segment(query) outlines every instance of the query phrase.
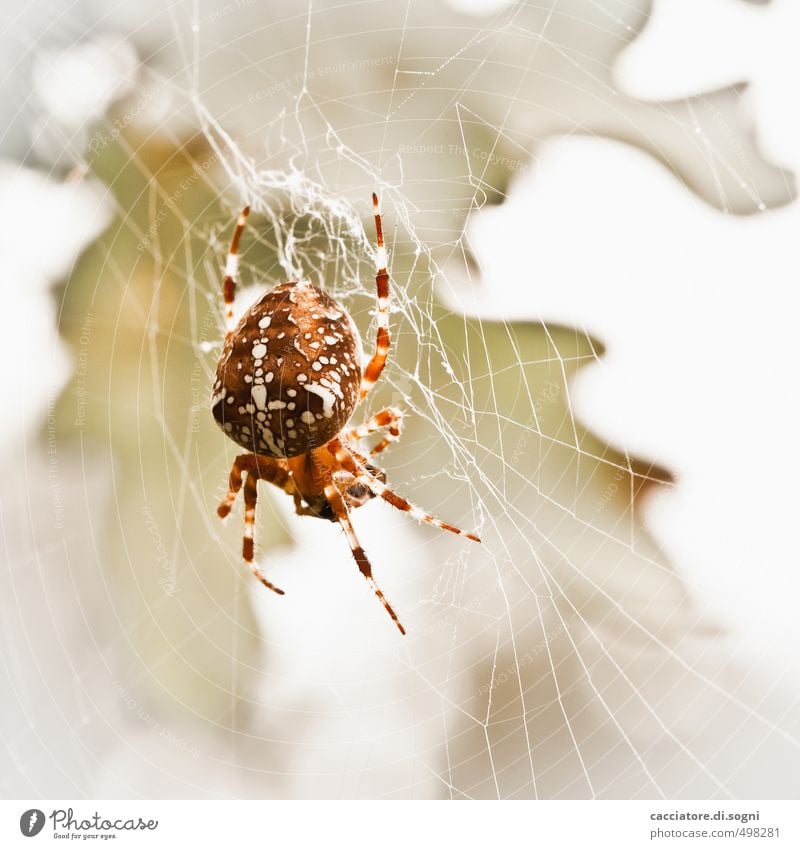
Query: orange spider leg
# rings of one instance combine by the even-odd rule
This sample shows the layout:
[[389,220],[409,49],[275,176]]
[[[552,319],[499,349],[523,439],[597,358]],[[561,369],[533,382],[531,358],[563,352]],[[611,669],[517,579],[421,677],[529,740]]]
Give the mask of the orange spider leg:
[[406,633],[396,614],[373,578],[371,565],[356,535],[350,519],[347,506],[342,496],[333,484],[327,484],[324,490],[325,495],[346,535],[354,558],[361,573],[369,583],[378,598],[402,634]]
[[217,512],[220,518],[225,519],[229,514],[238,493],[242,485],[242,465],[239,461],[250,455],[240,455],[235,460],[230,472],[229,481],[229,488],[225,497],[218,507]]
[[395,508],[408,513],[414,518],[420,521],[457,535],[462,535],[472,541],[481,542],[480,538],[474,534],[466,532],[458,527],[442,521],[396,493],[376,478],[370,476],[369,485],[372,490]]
[[397,509],[408,513],[417,520],[434,526],[458,535],[463,535],[474,542],[482,542],[478,536],[464,531],[456,526],[440,520],[393,491],[370,472],[366,465],[366,458],[349,448],[345,448],[339,440],[333,440],[330,444],[330,448],[335,454],[337,461],[346,469],[352,473],[357,482],[366,486],[373,492]]
[[387,269],[387,255],[384,241],[381,215],[378,197],[373,192],[373,200],[377,241],[376,264],[377,316],[377,326],[376,349],[364,372],[360,389],[360,399],[364,398],[381,374],[388,356],[390,341],[388,323],[389,307],[388,303],[389,291],[389,275]]
[[275,459],[253,454],[244,454],[236,457],[230,475],[229,490],[217,510],[219,516],[224,519],[229,513],[243,482],[242,476],[245,472],[243,495],[245,508],[243,545],[242,552],[243,558],[254,575],[267,588],[281,595],[285,592],[272,584],[254,563],[254,536],[257,499],[257,481],[262,479],[288,491],[292,489],[289,472]]
[[238,263],[239,259],[238,252],[239,244],[249,211],[249,206],[246,206],[239,215],[233,235],[226,262],[225,275],[223,282],[223,297],[225,308],[226,333],[227,337],[235,330],[234,307],[236,288],[238,281]]
[[351,429],[344,434],[345,441],[353,439],[358,440],[365,438],[370,435],[384,429],[388,431],[385,437],[368,451],[370,458],[386,449],[391,443],[399,438],[401,434],[402,412],[396,408],[389,407],[379,412],[359,426]]

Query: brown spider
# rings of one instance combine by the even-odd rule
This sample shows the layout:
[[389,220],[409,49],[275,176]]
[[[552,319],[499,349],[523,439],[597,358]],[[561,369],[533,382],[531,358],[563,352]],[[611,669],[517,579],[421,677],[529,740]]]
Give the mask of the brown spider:
[[[331,297],[307,281],[289,281],[271,289],[234,325],[234,303],[238,272],[238,248],[249,211],[248,206],[240,213],[230,246],[223,286],[227,332],[213,387],[212,414],[226,435],[249,452],[237,456],[231,469],[228,493],[216,512],[225,519],[242,486],[245,506],[243,557],[256,577],[268,588],[281,595],[283,591],[271,584],[253,562],[257,480],[268,481],[293,496],[296,513],[338,522],[344,530],[357,565],[403,635],[405,630],[373,578],[371,565],[354,532],[349,513],[377,496],[422,521],[478,542],[478,538],[421,510],[385,485],[386,475],[369,461],[400,436],[401,412],[394,408],[383,409],[358,427],[346,428],[358,401],[365,397],[384,369],[390,342],[388,323],[389,277],[378,198],[373,194],[377,240],[376,266],[377,310],[376,350],[362,374],[362,344],[357,330],[348,312]],[[357,441],[382,430],[385,437],[364,454]]]

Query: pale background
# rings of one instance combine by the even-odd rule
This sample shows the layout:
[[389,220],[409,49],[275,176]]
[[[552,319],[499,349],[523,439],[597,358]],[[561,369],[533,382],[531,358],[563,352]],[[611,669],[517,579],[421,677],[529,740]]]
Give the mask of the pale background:
[[[800,171],[796,44],[800,14],[788,0],[504,3],[242,3],[16,5],[4,15],[0,214],[4,286],[2,446],[2,701],[0,791],[5,797],[794,798],[800,778],[796,522],[796,233],[795,174]],[[336,528],[294,516],[278,492],[260,499],[261,566],[288,594],[280,600],[253,583],[240,561],[241,512],[223,529],[213,513],[236,449],[215,428],[205,405],[220,334],[218,278],[233,211],[246,200],[256,203],[242,274],[257,292],[284,277],[292,259],[344,298],[365,334],[370,324],[369,193],[382,191],[393,262],[395,358],[369,409],[397,402],[410,414],[404,438],[383,460],[392,484],[447,519],[482,531],[480,550],[371,503],[355,516],[356,527],[410,636],[401,639],[361,579]],[[310,211],[323,231],[305,245],[303,222]],[[292,165],[322,193],[283,177]],[[284,238],[297,218],[299,248]],[[339,198],[348,217],[329,224]],[[367,237],[346,232],[362,218]]]

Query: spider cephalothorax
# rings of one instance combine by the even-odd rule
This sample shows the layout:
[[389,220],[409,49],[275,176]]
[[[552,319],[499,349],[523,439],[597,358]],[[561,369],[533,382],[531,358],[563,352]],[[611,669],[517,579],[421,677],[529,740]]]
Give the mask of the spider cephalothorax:
[[[389,407],[355,428],[346,428],[359,399],[364,397],[381,374],[389,349],[388,312],[389,279],[377,195],[373,195],[378,240],[376,285],[378,330],[375,353],[362,373],[362,347],[357,329],[347,311],[327,294],[307,281],[291,281],[272,288],[234,324],[233,308],[238,270],[238,246],[249,210],[243,209],[232,239],[223,287],[228,329],[213,388],[212,415],[227,435],[250,453],[237,456],[230,474],[229,491],[217,510],[221,518],[227,516],[240,488],[244,489],[245,512],[244,559],[262,583],[279,594],[283,592],[268,581],[255,564],[253,536],[258,479],[268,481],[292,495],[297,513],[338,522],[343,528],[358,566],[403,634],[404,629],[372,577],[371,566],[356,537],[350,519],[350,512],[377,496],[418,519],[459,535],[464,532],[419,509],[387,487],[385,474],[369,461],[400,436],[401,413]],[[383,430],[386,436],[369,450],[360,446],[361,439]],[[477,536],[464,534],[477,542]]]

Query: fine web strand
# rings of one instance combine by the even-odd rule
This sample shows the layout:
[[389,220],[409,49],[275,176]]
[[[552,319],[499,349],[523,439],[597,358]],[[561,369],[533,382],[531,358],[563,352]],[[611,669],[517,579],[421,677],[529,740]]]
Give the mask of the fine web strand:
[[[525,765],[531,797],[544,795],[538,764],[540,747],[551,738],[537,739],[534,707],[527,702],[533,683],[524,676],[526,648],[514,614],[524,601],[540,626],[542,672],[552,683],[554,703],[566,732],[564,756],[574,755],[583,784],[573,792],[594,797],[605,791],[597,753],[589,745],[564,678],[564,651],[576,666],[579,683],[589,691],[594,708],[605,716],[640,771],[642,791],[665,797],[677,792],[650,767],[650,747],[632,732],[597,679],[585,645],[585,636],[614,672],[615,682],[655,725],[660,733],[722,797],[732,797],[728,776],[713,764],[714,752],[701,754],[662,717],[662,708],[615,656],[616,644],[563,586],[565,573],[580,579],[636,634],[639,641],[741,714],[740,728],[751,719],[795,748],[799,740],[714,679],[662,636],[648,618],[631,611],[572,553],[509,495],[524,484],[535,498],[574,529],[619,546],[619,536],[576,507],[574,500],[559,500],[541,478],[521,467],[505,434],[512,432],[554,451],[572,452],[576,491],[587,486],[580,476],[582,465],[606,467],[631,476],[631,459],[616,461],[583,444],[568,389],[575,362],[561,355],[557,338],[544,326],[551,354],[537,363],[551,366],[561,381],[569,436],[548,432],[540,419],[537,387],[528,381],[525,358],[508,321],[506,341],[512,351],[528,413],[523,419],[509,413],[495,386],[505,375],[482,373],[494,343],[482,322],[472,320],[483,356],[480,367],[469,349],[464,362],[454,362],[430,295],[420,296],[412,282],[421,275],[433,280],[445,280],[452,272],[414,227],[416,209],[401,178],[388,182],[362,153],[344,144],[308,82],[309,54],[314,37],[315,9],[309,2],[305,32],[304,79],[295,110],[282,127],[275,150],[286,154],[282,167],[261,168],[246,151],[224,119],[205,105],[196,55],[185,62],[191,72],[184,95],[193,105],[202,134],[214,158],[216,170],[197,167],[202,181],[224,198],[217,225],[208,229],[184,218],[183,263],[191,305],[189,330],[161,327],[143,304],[139,319],[151,322],[148,356],[156,411],[164,390],[155,339],[167,331],[203,355],[204,379],[210,385],[218,349],[196,305],[218,305],[220,274],[231,224],[240,205],[247,203],[266,223],[258,234],[251,228],[248,237],[272,247],[283,279],[308,278],[348,304],[374,297],[374,236],[369,229],[368,194],[361,207],[347,200],[338,187],[327,182],[322,162],[332,151],[360,172],[363,183],[380,193],[384,215],[398,226],[386,230],[411,248],[412,258],[392,271],[391,321],[418,340],[417,360],[409,366],[390,359],[382,380],[402,393],[407,416],[428,423],[447,451],[437,469],[414,469],[407,482],[419,484],[444,478],[467,497],[480,534],[493,543],[483,545],[480,578],[500,601],[500,612],[471,611],[467,571],[448,563],[430,578],[434,605],[443,606],[464,620],[474,614],[492,634],[485,668],[487,699],[478,709],[461,698],[453,674],[457,654],[464,650],[456,624],[451,628],[447,670],[441,682],[427,675],[419,650],[400,649],[401,662],[440,699],[445,757],[442,771],[421,759],[420,765],[454,796],[470,796],[471,789],[459,782],[456,740],[449,737],[450,713],[456,713],[483,737],[494,795],[504,795],[500,748],[503,742],[494,720],[501,656],[509,655],[524,744],[518,758]],[[182,477],[174,510],[177,521],[190,509],[204,515],[207,507],[193,481],[196,472],[189,416],[182,431],[160,416],[157,423]],[[391,120],[410,97],[435,82],[450,60],[419,76],[419,88],[401,94],[397,82],[411,73],[404,65],[405,24],[399,36],[378,163],[392,161]],[[469,211],[476,214],[485,204],[488,170],[477,172],[465,156],[466,178],[473,190]],[[171,259],[162,255],[157,230],[151,235],[135,232],[152,261],[154,277],[159,278]],[[673,569],[639,548],[633,529],[623,544],[642,564],[667,579]],[[130,159],[153,182],[151,216],[155,222],[157,202],[169,201],[134,149]],[[452,100],[463,148],[467,151],[465,124],[476,116],[459,101],[457,90]],[[326,133],[312,143],[305,129],[306,111],[328,124]],[[253,267],[242,253],[242,284],[264,279],[263,270]],[[477,401],[474,386],[482,378],[490,381],[488,410]],[[489,421],[496,438],[491,445],[478,438],[478,420]],[[451,380],[445,387],[428,386],[425,377],[440,368]],[[492,125],[496,145],[509,142],[504,121]],[[126,272],[108,261],[110,279],[124,286]],[[547,37],[548,16],[534,43],[558,49]],[[453,255],[471,253],[466,234],[453,245]],[[546,619],[554,613],[560,644],[549,636]],[[193,30],[189,52],[197,53],[202,34]],[[484,467],[488,460],[500,467],[500,476],[490,475]],[[217,531],[211,515],[205,523],[211,541]],[[215,330],[223,338],[222,312],[219,308]],[[465,364],[472,380],[459,382]],[[196,244],[204,243],[209,251],[197,256]],[[462,51],[480,39],[480,32],[463,45]],[[728,736],[718,744],[718,752],[731,743]],[[365,339],[374,339],[374,319]],[[514,597],[522,585],[526,598]]]

